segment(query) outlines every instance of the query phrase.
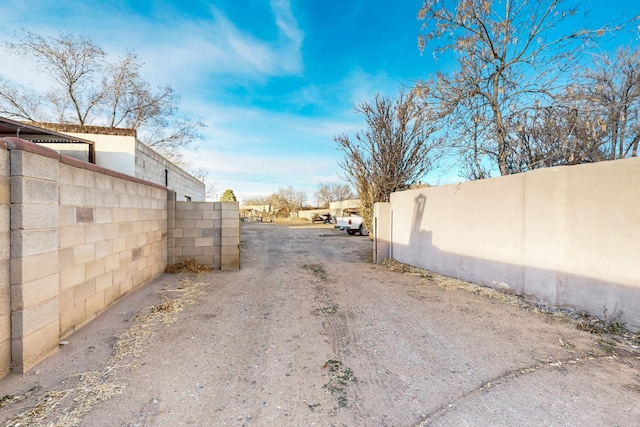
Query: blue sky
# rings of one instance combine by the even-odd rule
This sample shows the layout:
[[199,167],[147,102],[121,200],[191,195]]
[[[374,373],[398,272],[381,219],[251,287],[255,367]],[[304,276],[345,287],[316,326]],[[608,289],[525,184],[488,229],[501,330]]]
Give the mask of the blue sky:
[[[230,187],[241,200],[274,192],[288,185],[306,191],[308,203],[315,203],[313,195],[320,182],[340,182],[338,160],[341,155],[333,141],[335,134],[352,134],[364,127],[364,119],[353,111],[354,103],[372,98],[375,93],[394,94],[400,86],[425,78],[436,69],[447,69],[448,63],[435,61],[429,53],[421,56],[416,44],[421,24],[416,18],[422,0],[287,0],[135,1],[3,0],[0,10],[1,41],[9,39],[15,29],[25,28],[43,35],[57,35],[62,31],[90,37],[114,57],[131,48],[144,60],[143,76],[153,85],[169,84],[182,95],[181,110],[190,117],[203,119],[207,127],[193,162],[207,168],[219,194]],[[611,18],[640,13],[637,0],[581,1],[582,10],[591,10],[593,19]],[[36,87],[40,84],[32,73],[33,65],[7,55],[1,50],[4,64],[0,72],[5,78]],[[428,177],[429,182],[451,182],[458,174],[454,171],[437,171]]]

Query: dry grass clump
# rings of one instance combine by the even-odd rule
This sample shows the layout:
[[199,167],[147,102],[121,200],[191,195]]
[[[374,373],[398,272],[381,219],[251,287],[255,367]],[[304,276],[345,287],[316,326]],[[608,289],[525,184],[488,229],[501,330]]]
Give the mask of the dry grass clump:
[[459,279],[441,275],[430,271],[407,265],[392,259],[384,259],[380,264],[388,270],[424,278],[447,290],[461,290],[494,299],[510,305],[519,307],[533,312],[547,315],[558,320],[567,320],[576,322],[577,329],[600,335],[609,334],[625,338],[640,343],[640,333],[630,333],[623,324],[616,322],[606,322],[596,317],[573,311],[568,309],[552,307],[525,301],[523,297],[516,295],[509,290],[496,289],[464,281]]
[[212,269],[209,267],[201,264],[191,259],[186,259],[186,260],[170,265],[165,268],[165,273],[172,274],[203,274],[212,272]]
[[36,402],[6,422],[6,426],[61,427],[73,427],[82,425],[82,419],[94,406],[124,392],[127,386],[125,382],[116,381],[114,377],[122,371],[134,369],[141,365],[134,360],[146,354],[156,335],[157,325],[174,323],[177,319],[177,315],[188,306],[197,303],[197,297],[205,293],[204,288],[209,283],[193,282],[187,278],[183,278],[175,289],[162,289],[161,293],[174,293],[174,297],[161,296],[161,301],[156,305],[145,309],[143,313],[134,316],[130,320],[135,323],[117,336],[113,348],[113,354],[102,370],[88,371],[68,376],[63,380],[59,389],[50,390],[39,396],[35,396],[35,387],[20,396],[8,395],[0,399],[0,407],[10,411],[12,406],[19,402],[27,402],[30,397],[37,398]]

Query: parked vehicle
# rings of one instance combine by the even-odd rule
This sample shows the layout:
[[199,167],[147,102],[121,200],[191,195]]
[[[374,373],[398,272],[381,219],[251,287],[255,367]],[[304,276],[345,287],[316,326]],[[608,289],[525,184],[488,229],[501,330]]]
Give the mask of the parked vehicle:
[[351,214],[353,215],[342,217],[335,217],[335,228],[342,230],[346,230],[349,235],[354,235],[358,233],[362,236],[366,236],[370,233],[366,228],[363,223],[363,219],[359,215]]

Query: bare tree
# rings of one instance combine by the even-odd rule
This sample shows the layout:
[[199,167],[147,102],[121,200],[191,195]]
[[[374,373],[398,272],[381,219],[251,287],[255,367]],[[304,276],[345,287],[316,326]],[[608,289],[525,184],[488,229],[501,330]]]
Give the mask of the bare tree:
[[314,193],[318,207],[329,207],[330,203],[336,201],[351,199],[355,197],[350,186],[348,184],[330,183],[320,183],[318,190]]
[[361,206],[361,213],[366,227],[372,231],[373,203],[388,201],[392,192],[407,188],[419,182],[432,169],[439,154],[440,140],[432,137],[436,129],[430,116],[415,102],[416,92],[400,90],[396,99],[376,94],[372,102],[360,102],[355,111],[364,114],[368,128],[361,133],[357,133],[354,140],[346,135],[339,135],[334,138],[344,156],[339,163],[344,172],[344,178],[352,184],[357,190]]
[[600,148],[604,133],[597,116],[593,111],[583,110],[576,106],[564,105],[536,109],[521,117],[514,123],[513,140],[514,155],[509,157],[509,170],[516,172],[524,172],[538,168],[594,162],[604,160]]
[[42,101],[39,95],[32,90],[12,83],[3,79],[0,76],[0,115],[7,116],[18,120],[37,121],[37,117],[41,117]]
[[277,207],[281,208],[284,207],[289,212],[295,212],[299,210],[303,207],[306,202],[306,194],[304,191],[296,190],[291,186],[285,187],[280,187],[276,195],[277,199]]
[[578,100],[582,111],[587,111],[596,115],[591,123],[606,131],[600,147],[602,158],[607,160],[638,156],[638,148],[640,140],[640,49],[620,48],[612,59],[606,54],[594,56],[594,65],[592,69],[587,68],[576,76],[578,81],[571,87],[573,98]]
[[[541,104],[551,104],[560,77],[573,70],[579,58],[580,50],[590,38],[618,29],[610,27],[601,28],[596,31],[578,30],[563,34],[556,34],[563,21],[577,14],[577,8],[562,8],[563,0],[542,0],[538,1],[518,0],[497,1],[493,0],[472,0],[459,1],[425,0],[418,16],[423,22],[424,34],[418,38],[421,51],[432,47],[435,55],[452,53],[458,64],[457,70],[448,75],[438,73],[436,80],[423,90],[431,103],[439,101],[441,109],[448,114],[472,114],[482,122],[488,121],[491,126],[485,136],[490,137],[491,148],[482,150],[497,166],[501,175],[517,172],[508,166],[519,161],[509,158],[516,155],[510,133],[515,123],[526,111],[537,108]],[[438,40],[444,44],[433,47]],[[475,113],[469,112],[469,108],[476,109]],[[472,99],[473,103],[461,104]]]
[[52,83],[49,92],[39,95],[0,78],[0,113],[14,118],[35,121],[54,121],[84,125],[92,124],[113,127],[137,128],[141,140],[166,155],[171,156],[180,164],[180,151],[186,148],[193,148],[193,144],[201,138],[200,130],[205,126],[201,121],[178,116],[179,97],[170,86],[159,87],[155,92],[139,73],[143,63],[133,51],[127,51],[123,57],[114,62],[110,62],[102,48],[89,38],[63,33],[57,37],[46,38],[30,31],[24,31],[15,43],[4,43],[11,53],[32,58],[37,63],[39,72]]

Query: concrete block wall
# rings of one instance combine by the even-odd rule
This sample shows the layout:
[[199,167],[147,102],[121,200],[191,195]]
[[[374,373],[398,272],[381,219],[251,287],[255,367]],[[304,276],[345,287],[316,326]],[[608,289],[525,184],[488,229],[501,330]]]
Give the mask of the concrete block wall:
[[10,287],[10,172],[9,153],[6,148],[6,143],[0,137],[0,378],[9,372],[11,365],[11,310]]
[[59,156],[51,150],[14,138],[5,138],[10,151],[11,191],[10,199],[11,231],[10,269],[11,303],[11,331],[12,367],[23,373],[57,350],[60,335],[58,295],[60,280],[58,257],[58,190]]
[[51,149],[16,138],[4,138],[0,153],[0,278],[4,278],[0,283],[0,377],[11,369],[24,373],[57,350],[60,339],[87,323],[117,299],[154,278],[165,270],[167,253],[167,195],[164,187],[59,154]]
[[64,337],[91,320],[112,303],[139,286],[148,282],[162,273],[166,265],[167,253],[167,200],[166,189],[126,177],[108,175],[87,164],[62,158],[59,176],[59,263],[60,285],[59,293],[60,335]]
[[214,269],[231,270],[236,270],[240,268],[240,235],[239,206],[238,202],[194,202],[170,201],[168,219],[169,229],[168,262],[171,264],[190,259]]
[[177,166],[149,147],[139,141],[136,141],[135,172],[136,176],[140,178],[157,184],[164,185],[176,193],[176,200],[181,201],[191,200],[192,201],[205,201],[205,184]]
[[238,203],[175,202],[175,194],[163,186],[59,154],[51,149],[17,138],[0,138],[0,378],[11,370],[24,373],[58,349],[59,341],[93,319],[115,301],[161,274],[169,259],[173,262],[191,258],[217,269],[240,269],[240,236]]

